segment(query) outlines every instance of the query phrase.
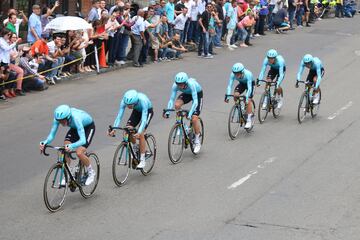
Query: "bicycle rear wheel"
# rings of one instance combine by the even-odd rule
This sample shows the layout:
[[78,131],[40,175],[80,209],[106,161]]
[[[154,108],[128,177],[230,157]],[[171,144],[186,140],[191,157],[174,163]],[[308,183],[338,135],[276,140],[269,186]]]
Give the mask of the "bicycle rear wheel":
[[[48,210],[52,212],[56,212],[63,206],[68,189],[68,174],[67,172],[61,163],[55,163],[49,170],[47,174],[44,182],[43,193],[44,202]],[[60,185],[64,178],[65,180],[65,185]]]
[[141,168],[141,173],[145,176],[149,174],[153,168],[155,163],[156,157],[156,150],[157,150],[155,137],[152,134],[148,133],[150,134],[146,134],[145,138],[146,142],[146,154],[145,152],[146,164],[145,166],[142,170]]
[[[269,94],[266,92],[264,92],[261,96],[259,104],[258,113],[258,119],[261,124],[264,122],[268,114],[269,110],[270,103]],[[264,104],[265,100],[267,102]]]
[[120,187],[125,183],[129,175],[130,169],[132,164],[130,151],[126,144],[125,143],[121,143],[117,148],[114,154],[112,167],[112,171],[113,179],[116,185]]
[[185,142],[184,141],[184,135],[181,124],[175,124],[170,131],[168,141],[168,153],[170,161],[174,164],[176,164],[180,162],[182,158],[183,150],[184,152],[184,146]]
[[100,165],[99,160],[96,154],[94,153],[88,153],[87,156],[89,159],[91,165],[96,174],[94,181],[89,185],[85,185],[86,180],[88,176],[88,172],[86,168],[83,164],[80,164],[79,176],[80,182],[79,181],[80,187],[79,189],[81,194],[84,198],[88,198],[94,193],[96,188],[98,184],[100,173]]
[[241,126],[241,114],[240,112],[241,110],[239,105],[234,105],[231,109],[228,120],[228,132],[231,139],[234,140],[237,136],[240,130]]
[[316,117],[318,113],[320,108],[321,98],[321,90],[319,87],[319,102],[320,103],[316,104],[311,103],[311,114],[312,118]]
[[308,97],[306,93],[305,92],[301,95],[298,107],[298,120],[299,124],[301,124],[305,118],[308,110]]
[[255,103],[253,99],[251,100],[252,102],[252,112],[251,110],[252,114],[252,120],[251,120],[252,122],[251,127],[247,129],[246,130],[245,128],[246,132],[250,133],[252,130],[254,126],[255,122]]
[[[200,135],[199,137],[201,145],[203,145],[204,137],[204,127],[202,119],[199,116],[200,126]],[[194,147],[195,133],[192,127],[193,133],[192,135],[193,139],[190,139],[190,148],[193,154],[197,155],[199,153],[195,153],[194,151]]]

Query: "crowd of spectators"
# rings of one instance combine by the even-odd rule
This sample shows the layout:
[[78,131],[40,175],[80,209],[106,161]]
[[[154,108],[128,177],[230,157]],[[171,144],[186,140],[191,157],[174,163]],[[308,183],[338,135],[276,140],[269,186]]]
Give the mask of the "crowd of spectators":
[[[200,0],[181,0],[176,3],[172,0],[150,1],[147,7],[141,8],[124,0],[117,0],[114,6],[107,5],[106,1],[92,0],[92,7],[85,19],[92,25],[92,29],[85,31],[72,31],[60,32],[45,30],[45,26],[52,20],[54,11],[60,6],[58,1],[50,8],[45,6],[41,9],[40,5],[32,5],[32,14],[28,17],[22,12],[15,9],[10,9],[0,31],[0,101],[19,96],[23,96],[29,91],[39,91],[46,90],[49,85],[53,85],[62,78],[68,77],[75,73],[90,72],[97,69],[97,61],[100,68],[107,68],[116,65],[122,65],[131,60],[134,67],[141,67],[151,61],[155,63],[166,62],[181,58],[188,49],[197,49],[198,56],[205,59],[214,58],[215,49],[224,48],[231,51],[237,48],[244,48],[252,46],[251,39],[257,37],[265,36],[267,32],[273,31],[278,34],[301,27],[309,27],[323,16],[325,11],[330,8],[326,1],[312,0],[218,0],[214,1]],[[344,17],[344,0],[335,0],[335,17]],[[27,26],[26,45],[19,36],[19,29],[21,25]]]

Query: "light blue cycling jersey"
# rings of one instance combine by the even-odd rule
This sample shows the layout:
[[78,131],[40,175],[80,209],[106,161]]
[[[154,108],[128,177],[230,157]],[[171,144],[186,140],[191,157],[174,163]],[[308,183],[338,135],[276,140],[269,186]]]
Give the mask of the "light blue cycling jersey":
[[284,76],[285,65],[286,67],[284,58],[280,55],[279,54],[276,58],[275,62],[274,64],[270,64],[267,57],[264,59],[261,71],[258,78],[259,80],[263,80],[267,66],[269,66],[274,69],[278,69],[279,71],[279,75],[277,83],[277,87],[279,87],[281,84],[283,80],[285,75]]
[[190,118],[192,116],[198,105],[198,99],[197,94],[202,91],[202,89],[200,85],[195,79],[191,78],[189,78],[187,82],[187,86],[185,89],[181,89],[174,83],[172,87],[172,90],[170,99],[168,103],[168,109],[173,109],[174,105],[174,102],[176,97],[177,91],[180,91],[186,94],[192,95],[192,100],[193,100],[191,109],[190,110],[188,116]]
[[[134,109],[135,110],[142,113],[141,122],[140,126],[138,129],[138,133],[142,133],[144,130],[148,119],[148,111],[151,107],[152,109],[152,104],[150,100],[146,95],[142,93],[138,93],[138,97],[139,99],[137,103],[135,104]],[[124,100],[123,98],[121,102],[120,101],[120,106],[118,114],[114,122],[113,126],[115,127],[119,127],[126,107],[126,103],[125,105]]]
[[[314,57],[311,65],[310,70],[316,71],[317,75],[317,79],[315,88],[318,88],[322,79],[322,76],[321,69],[323,69],[323,67],[322,63],[320,59],[316,57]],[[297,81],[300,81],[301,77],[302,74],[304,70],[305,64],[302,59],[300,65],[299,70],[297,74]]]
[[[74,108],[71,108],[71,116],[69,120],[69,127],[77,130],[78,136],[79,134],[79,139],[77,142],[69,144],[68,148],[72,151],[85,144],[86,144],[86,138],[84,128],[88,126],[93,123],[93,119],[92,118],[89,114],[82,110]],[[42,143],[46,144],[50,144],[53,140],[54,139],[58,129],[60,122],[55,119],[54,118],[52,127],[49,135],[45,141]]]
[[253,79],[253,75],[249,70],[245,69],[244,70],[243,78],[236,78],[235,74],[232,72],[230,75],[226,94],[229,95],[231,94],[232,86],[235,80],[236,80],[240,83],[242,83],[247,84],[246,101],[248,101],[249,97],[252,92],[253,84],[252,85]]

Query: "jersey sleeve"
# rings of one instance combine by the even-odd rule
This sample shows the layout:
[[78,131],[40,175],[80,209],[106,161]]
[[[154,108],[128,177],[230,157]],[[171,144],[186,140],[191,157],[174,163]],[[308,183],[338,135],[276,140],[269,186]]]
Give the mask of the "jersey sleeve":
[[59,123],[56,119],[53,119],[53,122],[52,127],[49,134],[47,138],[44,142],[44,144],[50,144],[53,140],[54,139],[58,129]]
[[74,151],[77,148],[85,144],[86,144],[86,139],[84,127],[82,123],[81,119],[75,118],[74,120],[73,118],[76,127],[79,138],[79,140],[77,142],[69,144],[69,146],[70,150]]
[[119,111],[117,116],[114,122],[113,126],[115,127],[119,127],[120,124],[123,116],[124,112],[126,106],[123,100],[122,100],[120,104]]
[[267,58],[265,58],[263,62],[261,70],[258,78],[259,80],[263,80],[265,73],[265,72],[268,62]]
[[232,87],[235,77],[233,73],[231,73],[229,79],[227,88],[226,93],[226,95],[230,95],[231,93]]
[[304,69],[304,63],[305,62],[301,61],[297,75],[297,81],[300,81],[302,73],[303,73]]
[[169,100],[167,108],[169,109],[173,109],[175,98],[176,98],[177,88],[176,84],[173,84],[171,92],[170,100]]

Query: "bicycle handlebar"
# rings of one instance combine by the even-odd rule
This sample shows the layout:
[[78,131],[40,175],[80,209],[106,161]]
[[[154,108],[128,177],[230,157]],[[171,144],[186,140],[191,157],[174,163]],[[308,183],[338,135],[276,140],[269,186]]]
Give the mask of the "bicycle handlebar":
[[[246,99],[246,97],[242,95],[238,96],[239,99]],[[236,97],[234,95],[230,94],[231,95],[225,94],[226,97]]]
[[[130,134],[133,133],[137,132],[137,129],[136,128],[124,127],[114,127],[110,125],[109,124],[109,128],[108,131],[111,132],[113,130],[121,130],[125,131]],[[115,136],[116,135],[112,136],[115,137]]]
[[[48,156],[51,154],[46,153],[46,149],[49,148],[56,149],[54,150],[61,151],[65,151],[65,146],[59,147],[54,146],[50,145],[44,145],[44,151],[43,149],[42,154],[46,155],[44,156]],[[73,153],[76,151],[70,151],[72,152],[67,152],[69,156],[72,160],[75,160],[76,158],[77,157],[73,157],[72,154]]]
[[168,109],[163,109],[163,112],[164,114],[168,112],[176,112],[182,116],[186,116],[189,112],[189,110],[184,110],[180,109],[182,110]]
[[262,82],[263,82],[272,86],[275,86],[277,83],[277,81],[271,81],[261,80],[257,79],[257,83]]
[[296,82],[300,83],[304,83],[306,85],[313,85],[313,83],[308,81],[300,81],[302,80]]

